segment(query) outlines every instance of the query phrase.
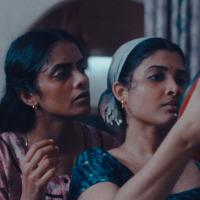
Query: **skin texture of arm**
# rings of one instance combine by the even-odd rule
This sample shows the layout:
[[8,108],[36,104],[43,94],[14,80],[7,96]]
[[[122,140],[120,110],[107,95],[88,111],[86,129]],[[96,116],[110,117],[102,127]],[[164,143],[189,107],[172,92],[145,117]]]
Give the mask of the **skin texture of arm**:
[[81,194],[78,200],[90,200],[94,199],[99,200],[120,200],[124,199],[129,200],[164,200],[169,194],[192,156],[194,149],[198,147],[200,139],[199,131],[200,127],[198,120],[199,119],[200,109],[198,101],[200,98],[200,81],[198,81],[197,87],[193,94],[189,103],[182,116],[170,131],[168,135],[158,149],[150,161],[132,178],[127,182],[119,189],[115,184],[109,183],[99,183],[91,187]]

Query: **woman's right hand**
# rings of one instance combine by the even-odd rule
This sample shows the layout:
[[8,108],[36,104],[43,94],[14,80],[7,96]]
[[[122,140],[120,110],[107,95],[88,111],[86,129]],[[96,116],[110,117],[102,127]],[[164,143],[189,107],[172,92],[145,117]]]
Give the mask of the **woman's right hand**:
[[54,141],[50,139],[47,139],[43,140],[33,144],[28,151],[23,162],[21,167],[22,169],[22,191],[21,200],[44,200],[45,198],[45,192],[47,184],[51,178],[55,175],[60,160],[58,154],[59,149],[58,148],[54,143]]
[[194,148],[199,147],[200,143],[200,77],[197,82],[196,86],[188,103],[183,113],[177,123],[178,126],[182,126],[184,133],[182,133],[182,135],[186,142],[189,142],[189,148]]

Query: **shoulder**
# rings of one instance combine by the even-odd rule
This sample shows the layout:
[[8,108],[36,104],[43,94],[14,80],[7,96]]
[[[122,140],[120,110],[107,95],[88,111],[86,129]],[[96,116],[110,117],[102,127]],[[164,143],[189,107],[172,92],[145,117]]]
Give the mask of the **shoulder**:
[[82,123],[80,123],[81,126],[83,130],[87,135],[87,137],[90,142],[89,148],[94,146],[103,148],[107,150],[118,146],[120,145],[120,143],[117,139],[109,133],[96,128],[86,124]]
[[0,158],[2,165],[7,165],[10,163],[17,168],[18,171],[20,171],[19,167],[20,165],[21,160],[24,158],[25,152],[26,151],[24,141],[22,137],[18,134],[11,132],[5,132],[0,134]]
[[12,132],[2,132],[4,133],[0,133],[0,147],[2,147],[6,146],[13,150],[15,152],[19,152],[19,149],[25,151],[25,142],[22,136],[19,134]]
[[71,199],[76,199],[81,193],[93,185],[103,182],[111,182],[117,184],[115,185],[119,185],[120,180],[119,179],[118,173],[119,175],[118,161],[114,158],[106,151],[100,148],[93,147],[95,148],[92,148],[88,149],[80,154],[75,164],[73,169],[71,182],[70,187],[70,194],[74,194],[71,196],[76,196],[76,198],[74,197]]
[[114,162],[115,160],[112,156],[111,154],[110,154],[105,150],[101,148],[95,147],[91,148],[90,148],[82,152],[78,157],[76,163],[78,165],[88,165],[96,163],[100,164],[101,163],[105,161],[105,159],[109,161]]
[[[12,191],[17,191],[19,185],[20,188],[20,176],[21,171],[20,169],[18,160],[17,155],[18,152],[15,152],[18,150],[19,152],[19,148],[17,147],[16,146],[19,141],[19,140],[18,136],[13,133],[9,132],[10,133],[5,132],[7,133],[1,133],[0,136],[0,188],[1,186],[0,198],[3,194],[3,192],[4,190],[8,192],[8,190],[14,192]],[[14,194],[9,193],[9,195],[11,195],[12,196]],[[15,195],[18,195],[18,193],[15,193]],[[15,185],[19,184],[18,186]]]
[[0,134],[0,153],[1,155],[5,153],[4,152],[14,148],[14,142],[15,144],[17,140],[16,139],[16,135],[14,133],[10,132],[4,132]]
[[114,157],[105,150],[101,148],[96,147],[90,148],[84,151],[79,155],[75,164],[74,168],[83,168],[80,170],[88,170],[90,167],[90,171],[94,171],[99,170],[105,171],[109,169],[109,170],[114,168],[113,167],[114,165],[115,167],[118,162]]

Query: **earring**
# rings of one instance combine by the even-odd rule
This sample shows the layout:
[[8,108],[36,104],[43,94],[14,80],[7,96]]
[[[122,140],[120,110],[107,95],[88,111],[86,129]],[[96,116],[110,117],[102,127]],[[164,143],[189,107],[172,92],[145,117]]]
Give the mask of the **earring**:
[[33,104],[32,107],[35,111],[38,110],[38,104]]
[[120,102],[121,102],[121,106],[123,110],[125,107],[126,102],[123,98]]

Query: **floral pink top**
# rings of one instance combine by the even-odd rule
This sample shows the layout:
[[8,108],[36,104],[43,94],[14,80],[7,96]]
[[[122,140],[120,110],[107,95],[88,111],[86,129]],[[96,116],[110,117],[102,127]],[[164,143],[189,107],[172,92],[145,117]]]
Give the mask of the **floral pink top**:
[[[26,148],[24,139],[22,135],[11,132],[0,133],[0,200],[20,200],[21,192],[22,188],[21,183],[21,168],[20,166],[25,156],[27,150]],[[86,141],[87,141],[86,148],[94,146],[100,147],[104,147],[106,149],[116,146],[118,143],[112,136],[96,129],[92,127],[81,123],[76,123],[79,125],[80,129],[83,133]],[[70,176],[66,174],[59,176],[54,178],[48,183],[46,191],[46,195],[45,200],[63,200],[61,199],[67,200],[68,193],[70,181]]]

